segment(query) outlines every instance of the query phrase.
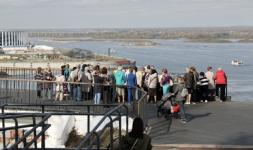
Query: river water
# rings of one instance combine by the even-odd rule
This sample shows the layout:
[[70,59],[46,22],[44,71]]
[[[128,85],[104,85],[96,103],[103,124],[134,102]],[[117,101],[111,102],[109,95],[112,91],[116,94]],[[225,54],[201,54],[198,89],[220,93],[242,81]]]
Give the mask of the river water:
[[[252,62],[253,54],[253,43],[198,43],[186,42],[182,40],[154,40],[161,44],[153,47],[122,46],[122,43],[110,41],[92,41],[70,42],[36,42],[42,44],[47,44],[47,45],[59,48],[81,48],[91,50],[96,53],[103,54],[107,54],[108,48],[112,48],[115,50],[112,55],[124,57],[135,60],[138,66],[141,66],[149,64],[153,64],[159,69],[163,68],[167,68],[169,72],[180,73],[184,73],[186,66],[196,66],[197,70],[206,72],[206,66],[212,66],[215,71],[218,67],[222,67],[227,74],[228,78],[228,95],[232,95],[232,100],[237,101],[253,101],[253,60]],[[231,63],[232,59],[238,59],[244,62],[244,66],[232,66]]]

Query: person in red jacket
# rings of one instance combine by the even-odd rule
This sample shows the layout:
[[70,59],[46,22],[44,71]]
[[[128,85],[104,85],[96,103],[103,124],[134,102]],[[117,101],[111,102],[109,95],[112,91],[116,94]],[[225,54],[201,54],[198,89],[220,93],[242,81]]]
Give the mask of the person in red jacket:
[[225,101],[226,97],[225,99],[225,91],[227,84],[227,78],[226,73],[221,69],[223,68],[218,68],[218,69],[215,74],[214,78],[216,87],[216,96],[218,96],[221,101]]

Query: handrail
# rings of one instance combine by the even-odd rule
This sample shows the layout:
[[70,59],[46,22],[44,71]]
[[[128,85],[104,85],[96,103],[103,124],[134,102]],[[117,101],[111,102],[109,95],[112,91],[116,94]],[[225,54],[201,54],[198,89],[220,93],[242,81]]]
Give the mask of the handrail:
[[[45,120],[46,122],[51,116],[51,114],[25,114],[13,113],[11,114],[4,114],[0,115],[0,118],[3,122],[3,127],[1,128],[0,129],[1,132],[3,132],[3,148],[6,149],[17,149],[19,144],[22,142],[24,143],[24,147],[25,149],[29,147],[34,143],[35,145],[35,149],[37,146],[37,139],[41,136],[43,137],[45,132],[50,126],[49,124],[45,124]],[[15,130],[15,143],[11,145],[11,146],[7,148],[6,145],[5,141],[6,141],[5,137],[5,132],[9,130]],[[24,125],[18,125],[18,118],[29,118],[27,117],[31,117],[33,121],[33,123]],[[19,137],[18,132],[19,128],[20,129],[28,128],[29,127],[33,127],[21,137]],[[15,126],[11,127],[13,126],[5,127],[4,119],[5,120],[11,120],[9,119],[13,119],[15,123]],[[33,140],[28,143],[26,143],[26,140],[33,132],[34,136]],[[42,120],[38,123],[36,125],[36,118],[38,117],[42,117]],[[36,128],[37,130],[40,126],[42,128],[38,135],[36,132]],[[43,146],[42,147],[43,149]]]
[[[0,67],[0,69],[4,68],[5,69],[22,69],[33,70],[37,70],[37,68],[33,68],[29,67],[31,68],[27,67]],[[50,67],[51,71],[52,69],[55,70],[59,71],[62,69],[58,68],[54,68]],[[60,67],[60,66],[59,65],[59,67]]]
[[[113,116],[113,113],[117,111],[121,108],[125,108],[127,112],[126,113],[126,125],[127,123],[126,127],[128,131],[128,107],[126,105],[122,104],[118,106],[106,113],[104,116],[94,128],[80,143],[77,148],[77,150],[81,149],[86,142],[91,139],[93,135],[97,135],[98,136],[96,130],[97,132],[97,130],[102,124],[105,120],[105,119],[109,117],[110,119],[112,114]],[[106,124],[112,123],[112,122],[110,122]],[[110,120],[112,121],[112,119]],[[98,137],[96,138],[98,139]],[[121,118],[121,115],[120,116]]]
[[81,84],[86,85],[97,85],[106,86],[115,85],[113,84],[105,84],[93,83],[77,82],[68,82],[70,81],[61,82],[53,81],[43,80],[27,79],[21,79],[5,78],[0,78],[0,81],[19,81],[28,82],[32,82],[47,83],[60,83],[65,84],[63,83],[68,84],[78,84],[83,85]]
[[[79,149],[82,149],[83,144],[85,144],[88,140],[90,136],[90,138],[94,135],[98,135],[97,139],[98,138],[102,135],[98,134],[96,130],[97,130],[108,117],[111,121],[105,125],[101,132],[104,132],[105,127],[112,127],[111,123],[118,120],[120,125],[121,121],[121,116],[124,115],[120,110],[121,108],[126,109],[127,114],[126,112],[127,131],[128,129],[128,113],[129,111],[127,106],[123,104],[117,105],[119,104],[109,104],[111,105],[105,104],[98,104],[94,105],[92,104],[88,105],[82,104],[54,104],[50,103],[48,104],[4,104],[0,106],[0,108],[4,109],[4,108],[8,106],[12,107],[19,106],[23,107],[24,106],[29,106],[40,107],[42,113],[45,113],[53,115],[59,114],[60,115],[104,115],[104,116],[99,122],[93,130],[91,131],[88,129],[87,137],[83,139],[79,146],[80,146]],[[138,99],[133,106],[132,104],[134,117],[138,116],[142,117],[145,124],[146,124],[145,112],[145,108],[147,93],[142,89],[137,87],[133,87],[141,93],[140,97],[138,97]],[[69,106],[78,107],[87,106],[88,112],[86,113],[82,112],[78,113],[74,112],[62,112],[53,112],[50,110],[46,110],[49,112],[45,112],[45,108],[55,107],[60,106],[64,108],[64,107]],[[53,81],[39,80],[21,79],[1,78],[0,77],[0,81],[20,81],[38,83],[59,83],[59,82]],[[113,106],[114,108],[104,114],[105,113],[97,113],[89,111],[90,107],[94,107]],[[110,86],[114,86],[116,85],[110,84],[100,84],[76,82],[60,82],[62,83],[70,84],[91,85]],[[136,103],[137,104],[137,108],[135,108]],[[96,142],[94,141],[89,144]],[[112,119],[112,115],[113,117],[115,119]]]
[[8,149],[13,149],[17,147],[18,145],[19,144],[25,140],[30,134],[34,132],[37,128],[42,127],[42,129],[40,133],[41,134],[37,137],[33,137],[35,138],[28,144],[27,144],[25,148],[29,148],[27,147],[29,146],[35,141],[33,140],[37,140],[39,137],[40,135],[41,137],[44,132],[45,134],[45,132],[50,126],[51,125],[46,125],[46,128],[45,125],[45,121],[49,119],[51,116],[50,114],[46,114],[40,122],[34,126],[32,126],[34,127],[23,135],[25,136],[23,136]]

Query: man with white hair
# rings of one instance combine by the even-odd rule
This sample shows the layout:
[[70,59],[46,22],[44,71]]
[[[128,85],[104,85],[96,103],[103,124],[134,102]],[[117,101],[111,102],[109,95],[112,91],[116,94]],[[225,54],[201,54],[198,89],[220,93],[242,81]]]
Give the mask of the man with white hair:
[[215,74],[214,78],[216,87],[216,96],[218,96],[221,101],[225,101],[226,99],[225,95],[227,83],[227,78],[226,73],[221,69],[223,68],[218,68],[218,69]]

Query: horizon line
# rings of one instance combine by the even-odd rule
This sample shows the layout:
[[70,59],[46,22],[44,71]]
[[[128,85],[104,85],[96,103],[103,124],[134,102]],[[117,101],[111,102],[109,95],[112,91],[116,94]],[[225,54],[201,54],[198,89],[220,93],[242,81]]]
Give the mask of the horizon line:
[[0,28],[1,31],[6,30],[39,30],[84,30],[86,29],[91,30],[95,30],[112,29],[202,29],[219,28],[253,28],[253,25],[249,26],[250,25],[239,25],[237,26],[196,26],[182,27],[184,26],[178,27],[83,27],[73,28],[63,27],[65,28],[60,27],[44,28],[11,28]]

